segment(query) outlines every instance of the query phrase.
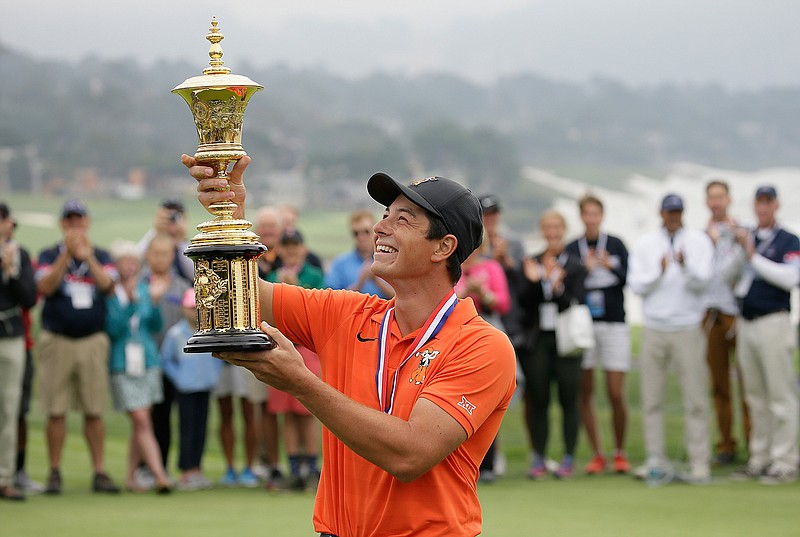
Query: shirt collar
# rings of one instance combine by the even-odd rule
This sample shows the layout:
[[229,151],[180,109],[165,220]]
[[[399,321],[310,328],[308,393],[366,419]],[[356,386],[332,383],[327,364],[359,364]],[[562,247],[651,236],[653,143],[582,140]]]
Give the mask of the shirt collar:
[[[465,324],[472,319],[478,316],[478,312],[472,299],[468,297],[467,298],[459,299],[445,326],[446,329],[452,326],[457,326]],[[378,334],[385,312],[390,308],[394,307],[395,303],[395,299],[393,298],[385,302],[385,307],[372,314],[371,321],[375,323],[374,332]],[[396,321],[391,328],[393,336],[400,338],[401,337]],[[420,328],[418,328],[404,337],[413,339]]]

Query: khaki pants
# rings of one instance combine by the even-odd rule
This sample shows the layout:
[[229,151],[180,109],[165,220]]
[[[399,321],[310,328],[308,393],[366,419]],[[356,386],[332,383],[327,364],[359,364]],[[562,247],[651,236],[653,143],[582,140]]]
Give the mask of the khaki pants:
[[48,417],[64,416],[68,412],[71,400],[77,409],[87,416],[98,417],[104,412],[109,391],[109,377],[108,366],[110,346],[108,336],[103,332],[80,338],[71,338],[41,329],[38,344],[38,357],[41,374],[39,378],[44,410]]
[[682,391],[683,401],[686,451],[688,455],[692,473],[696,475],[707,475],[710,471],[710,428],[708,390],[708,371],[705,359],[706,338],[698,326],[674,331],[664,331],[646,327],[642,331],[640,362],[641,372],[641,390],[645,444],[648,460],[663,461],[667,460],[664,433],[664,413],[666,380],[670,365],[674,366]]
[[16,465],[17,441],[17,427],[25,361],[25,345],[24,338],[20,336],[12,338],[0,338],[0,487],[12,484]]
[[749,445],[750,457],[748,464],[753,469],[771,468],[776,471],[798,471],[798,418],[800,413],[795,373],[792,360],[795,333],[792,329],[789,312],[778,312],[754,320],[738,319],[737,344],[737,354],[744,378],[746,400],[751,412],[752,426]]
[[716,452],[720,454],[735,454],[737,447],[736,439],[733,433],[733,410],[731,388],[731,364],[735,368],[739,385],[743,426],[743,432],[746,443],[749,438],[750,430],[750,422],[748,409],[745,398],[741,371],[733,356],[735,349],[735,317],[715,310],[709,310],[706,314],[703,325],[708,341],[706,357],[711,379],[712,394],[720,438],[716,446]]

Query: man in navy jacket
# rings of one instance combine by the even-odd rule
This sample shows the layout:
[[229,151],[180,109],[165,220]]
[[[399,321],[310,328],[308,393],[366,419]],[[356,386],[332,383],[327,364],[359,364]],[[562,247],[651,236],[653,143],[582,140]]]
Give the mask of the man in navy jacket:
[[792,357],[794,332],[791,328],[790,313],[790,292],[800,281],[800,241],[798,237],[781,228],[774,217],[779,207],[776,189],[771,186],[762,186],[756,190],[754,207],[758,223],[756,230],[743,230],[737,235],[743,251],[738,264],[739,279],[735,293],[740,299],[740,317],[737,323],[737,355],[743,375],[746,399],[751,413],[750,456],[747,464],[733,474],[741,479],[758,478],[762,484],[777,484],[796,481],[798,465],[798,395]]

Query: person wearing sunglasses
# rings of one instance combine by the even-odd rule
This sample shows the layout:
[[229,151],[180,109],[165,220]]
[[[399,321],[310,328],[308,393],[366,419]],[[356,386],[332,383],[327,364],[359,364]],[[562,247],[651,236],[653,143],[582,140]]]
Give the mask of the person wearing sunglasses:
[[374,236],[373,227],[375,223],[374,215],[369,210],[359,210],[351,213],[349,220],[350,229],[354,244],[353,250],[339,255],[333,260],[325,278],[325,284],[332,289],[348,289],[378,296],[382,298],[390,298],[394,296],[394,291],[384,280],[374,275],[370,269],[373,262]]

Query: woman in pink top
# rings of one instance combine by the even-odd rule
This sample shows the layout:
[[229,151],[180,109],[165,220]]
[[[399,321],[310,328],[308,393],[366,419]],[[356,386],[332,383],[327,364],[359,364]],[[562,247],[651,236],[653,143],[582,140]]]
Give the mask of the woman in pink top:
[[[511,300],[506,274],[501,264],[494,259],[485,257],[485,247],[487,240],[462,263],[462,275],[455,287],[456,294],[460,298],[471,297],[480,316],[498,329],[505,331],[500,317],[510,312]],[[496,477],[494,464],[495,456],[498,446],[498,438],[495,439],[481,462],[479,481],[491,483]]]
[[510,310],[511,302],[507,279],[502,266],[499,262],[493,259],[484,257],[484,249],[482,245],[470,255],[462,264],[462,275],[455,287],[456,292],[459,298],[471,297],[478,312],[486,321],[503,330],[498,317],[505,314]]

